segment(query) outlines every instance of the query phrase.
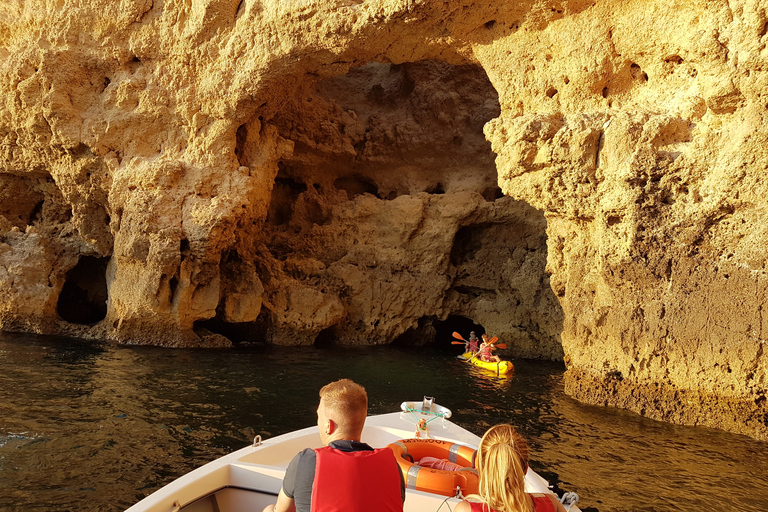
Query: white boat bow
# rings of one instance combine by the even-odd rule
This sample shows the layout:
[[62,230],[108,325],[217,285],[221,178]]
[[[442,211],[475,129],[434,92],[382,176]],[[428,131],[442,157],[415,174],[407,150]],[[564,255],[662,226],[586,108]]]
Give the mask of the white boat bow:
[[[268,505],[275,502],[288,464],[297,453],[306,448],[321,448],[322,444],[317,428],[313,426],[262,441],[258,435],[253,444],[217,459],[175,480],[129,508],[126,512],[258,512]],[[384,447],[399,440],[415,437],[417,420],[429,418],[428,433],[430,438],[461,444],[476,449],[480,441],[479,437],[447,419],[451,416],[450,410],[426,400],[422,402],[403,402],[402,411],[367,417],[361,440],[373,447]],[[404,512],[436,512],[447,503],[451,506],[442,510],[450,511],[461,498],[444,496],[407,488]],[[530,468],[526,476],[526,492],[552,493],[546,481]],[[580,512],[575,503],[565,506],[571,512]],[[429,407],[429,413],[421,413],[420,407]]]

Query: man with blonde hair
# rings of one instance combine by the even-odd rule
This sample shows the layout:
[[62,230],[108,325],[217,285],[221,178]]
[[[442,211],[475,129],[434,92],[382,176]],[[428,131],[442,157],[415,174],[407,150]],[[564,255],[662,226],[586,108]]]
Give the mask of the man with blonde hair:
[[325,386],[319,391],[320,401],[317,411],[319,435],[324,448],[314,449],[305,449],[294,457],[288,466],[276,504],[265,508],[263,512],[402,512],[405,495],[405,487],[402,475],[391,448],[374,449],[360,441],[367,413],[368,398],[364,388],[348,379],[341,379]]

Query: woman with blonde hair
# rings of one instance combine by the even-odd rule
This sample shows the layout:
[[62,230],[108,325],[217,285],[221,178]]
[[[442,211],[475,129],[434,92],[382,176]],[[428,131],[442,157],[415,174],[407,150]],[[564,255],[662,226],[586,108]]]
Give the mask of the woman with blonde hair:
[[512,426],[507,424],[501,424],[492,427],[486,432],[481,441],[476,456],[476,466],[479,476],[479,493],[467,497],[470,501],[464,501],[455,506],[455,512],[566,512],[564,507],[553,494],[530,494],[525,492],[525,474],[528,468],[528,448],[526,442]]

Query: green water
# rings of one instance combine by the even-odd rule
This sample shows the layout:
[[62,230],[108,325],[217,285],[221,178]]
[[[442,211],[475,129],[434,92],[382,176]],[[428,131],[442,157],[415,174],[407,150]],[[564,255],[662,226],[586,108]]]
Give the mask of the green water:
[[562,364],[517,360],[515,374],[509,379],[494,378],[455,359],[457,347],[340,349],[256,347],[212,351],[124,347],[37,336],[0,334],[0,511],[121,511],[173,479],[217,457],[249,444],[256,434],[269,437],[314,424],[318,388],[344,376],[363,384],[369,392],[371,414],[395,411],[401,402],[429,395],[455,412],[452,420],[479,435],[490,425],[505,421],[517,425],[532,447],[532,467],[560,489],[579,493],[581,508],[594,511],[741,510],[768,510],[768,444],[714,430],[676,426],[652,421],[627,412],[579,404],[562,393]]

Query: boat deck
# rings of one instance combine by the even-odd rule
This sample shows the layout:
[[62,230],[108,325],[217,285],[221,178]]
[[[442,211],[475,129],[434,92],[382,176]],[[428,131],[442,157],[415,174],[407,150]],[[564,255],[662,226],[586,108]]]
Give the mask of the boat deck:
[[[263,441],[239,450],[211,462],[179,478],[128,509],[127,512],[258,512],[268,505],[275,502],[288,464],[295,454],[306,448],[318,448],[322,446],[316,425]],[[374,447],[383,447],[400,439],[414,438],[415,430],[410,413],[402,412],[368,417],[362,436],[363,441]],[[480,441],[479,437],[445,419],[438,419],[429,423],[428,429],[430,437],[462,444],[476,448]],[[404,510],[408,512],[436,511],[447,501],[451,509],[460,500],[407,488]],[[546,481],[530,470],[526,478],[526,489],[530,492],[549,492]],[[571,511],[576,512],[575,506]]]

